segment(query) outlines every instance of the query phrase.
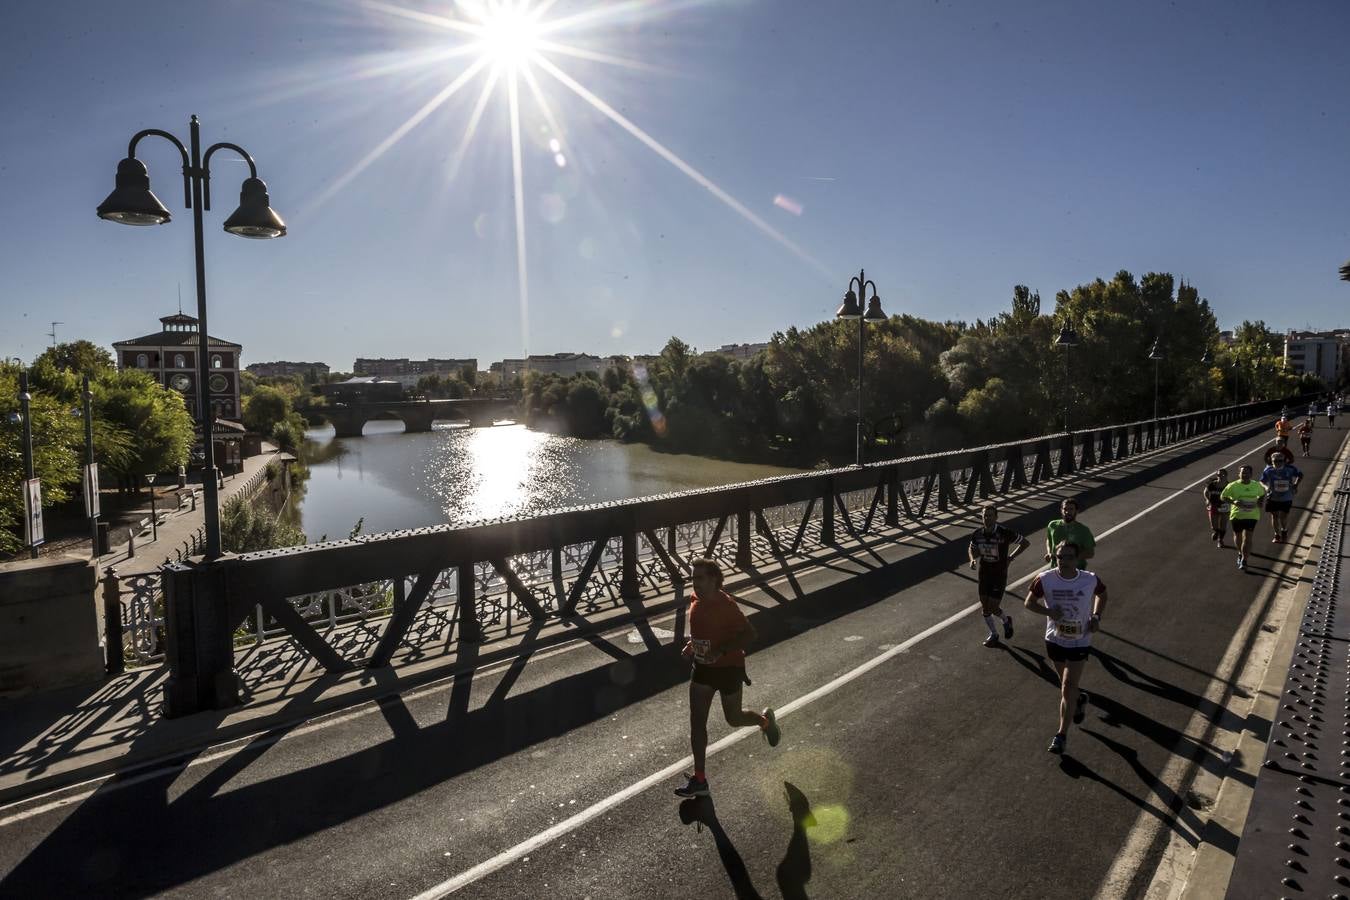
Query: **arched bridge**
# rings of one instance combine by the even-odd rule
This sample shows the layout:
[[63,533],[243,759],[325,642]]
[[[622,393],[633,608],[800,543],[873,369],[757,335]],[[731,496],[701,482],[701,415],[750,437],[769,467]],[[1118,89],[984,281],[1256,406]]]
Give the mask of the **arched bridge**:
[[497,420],[515,416],[515,403],[510,400],[482,398],[425,400],[385,402],[362,402],[329,405],[324,411],[325,416],[334,427],[337,437],[361,437],[364,424],[371,419],[386,415],[392,415],[402,420],[408,433],[430,431],[434,420],[467,421],[473,427],[491,426]]

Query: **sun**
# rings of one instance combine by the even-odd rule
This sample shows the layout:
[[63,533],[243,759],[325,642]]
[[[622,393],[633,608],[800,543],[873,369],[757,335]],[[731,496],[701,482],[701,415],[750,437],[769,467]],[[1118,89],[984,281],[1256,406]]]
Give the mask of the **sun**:
[[513,68],[528,63],[540,48],[541,36],[537,21],[522,8],[503,4],[487,14],[482,21],[478,42],[480,55],[495,64]]

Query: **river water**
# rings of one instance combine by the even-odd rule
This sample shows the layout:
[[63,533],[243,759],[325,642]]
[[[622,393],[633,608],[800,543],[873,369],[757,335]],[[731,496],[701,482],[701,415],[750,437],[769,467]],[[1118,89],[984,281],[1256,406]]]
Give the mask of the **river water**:
[[402,422],[377,420],[367,423],[363,437],[336,439],[331,427],[308,431],[306,456],[310,461],[310,478],[295,509],[308,540],[346,538],[360,518],[365,534],[542,511],[555,508],[747,481],[801,470],[658,452],[645,445],[564,437],[531,430],[517,424],[486,428],[436,427],[429,433],[404,434]]

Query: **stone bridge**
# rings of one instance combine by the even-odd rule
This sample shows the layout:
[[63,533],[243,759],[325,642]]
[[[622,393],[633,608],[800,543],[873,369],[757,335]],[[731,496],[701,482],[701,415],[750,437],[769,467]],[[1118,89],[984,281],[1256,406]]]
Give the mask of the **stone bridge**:
[[324,415],[334,427],[337,437],[360,437],[364,424],[371,419],[388,415],[402,419],[408,433],[430,431],[434,420],[466,421],[473,427],[492,426],[496,420],[514,418],[517,410],[512,400],[481,398],[345,403],[332,404],[324,409]]

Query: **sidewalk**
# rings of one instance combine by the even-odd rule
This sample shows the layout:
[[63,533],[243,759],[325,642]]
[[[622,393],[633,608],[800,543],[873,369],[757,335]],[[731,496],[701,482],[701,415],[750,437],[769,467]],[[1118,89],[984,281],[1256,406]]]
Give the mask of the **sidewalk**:
[[[167,667],[137,669],[96,685],[62,690],[0,703],[0,805],[115,772],[125,773],[198,753],[203,748],[275,730],[414,687],[538,653],[545,648],[618,630],[651,633],[646,623],[681,609],[685,598],[667,586],[647,593],[642,602],[620,603],[567,621],[551,617],[540,628],[524,628],[481,644],[449,641],[449,633],[428,633],[391,667],[326,673],[290,639],[273,640],[237,652],[237,667],[247,695],[244,706],[174,719],[164,719],[160,713]],[[730,575],[727,586],[752,605],[776,606],[873,572],[908,569],[905,577],[923,579],[944,569],[946,562],[924,575],[937,554],[966,551],[938,532],[946,527],[972,525],[974,508],[957,508],[851,540],[842,528],[838,545],[812,548],[793,560],[787,573],[777,565]],[[1210,451],[1218,444],[1248,439],[1254,430],[1240,427],[1216,441],[1214,434],[1011,492],[1000,499],[1007,523],[1025,515],[1040,520],[1053,511],[1066,488],[1076,492],[1105,489],[1117,479]],[[359,645],[377,638],[385,620],[375,619],[320,633],[329,644]],[[138,553],[136,560],[162,560],[163,554]],[[674,632],[662,631],[663,645],[682,629],[673,625]]]
[[[114,565],[119,576],[151,573],[181,549],[185,541],[191,543],[192,535],[204,525],[204,509],[199,501],[195,512],[189,504],[175,508],[169,500],[161,498],[157,503],[157,511],[163,522],[158,526],[158,540],[151,540],[151,529],[135,536],[135,557],[128,558],[125,544],[98,559],[99,572]],[[270,444],[264,443],[264,452],[245,460],[241,472],[225,477],[224,486],[218,493],[221,507],[244,488],[253,477],[275,459],[280,452]],[[149,505],[141,511],[149,519],[150,511]],[[190,481],[187,488],[194,488]]]

